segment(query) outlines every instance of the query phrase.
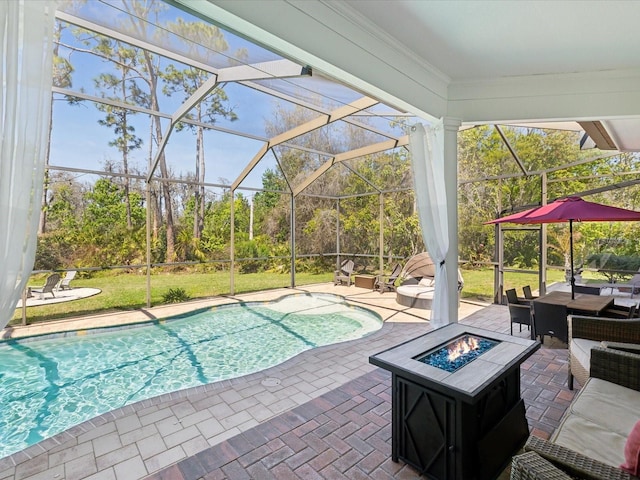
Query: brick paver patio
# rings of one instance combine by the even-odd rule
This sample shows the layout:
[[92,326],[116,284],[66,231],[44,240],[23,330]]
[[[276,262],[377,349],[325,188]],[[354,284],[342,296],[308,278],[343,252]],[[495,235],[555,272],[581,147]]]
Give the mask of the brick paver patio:
[[[368,356],[429,331],[428,312],[399,306],[393,293],[378,294],[360,288],[320,285],[296,290],[332,292],[377,311],[386,322],[380,331],[363,339],[307,351],[280,365],[252,375],[147,400],[109,412],[0,461],[0,479],[14,478],[18,480],[63,479],[124,480],[145,478],[154,479],[246,479],[419,478],[417,472],[405,464],[391,462],[390,393],[390,374],[369,364]],[[547,438],[574,395],[566,387],[567,365],[567,346],[546,342],[544,346],[522,365],[522,393],[532,434]],[[504,306],[463,304],[460,308],[460,322],[504,333],[509,333],[508,309]],[[241,300],[269,299],[292,292],[288,289],[245,296]],[[517,335],[528,337],[526,330]],[[229,297],[216,302],[230,302]]]
[[[419,478],[418,472],[408,465],[391,461],[391,374],[381,369],[377,369],[338,388],[206,450],[146,478],[155,480],[222,479],[350,479],[408,479]],[[563,384],[566,380],[566,350],[544,348],[522,365],[523,396],[527,404],[527,416],[532,433],[547,439],[574,395]]]

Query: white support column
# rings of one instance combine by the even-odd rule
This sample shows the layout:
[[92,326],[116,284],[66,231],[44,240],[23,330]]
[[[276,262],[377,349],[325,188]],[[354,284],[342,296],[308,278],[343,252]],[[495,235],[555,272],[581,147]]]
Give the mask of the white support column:
[[457,136],[461,123],[460,119],[446,117],[443,119],[444,131],[444,169],[446,192],[448,227],[449,247],[445,260],[447,267],[447,283],[450,294],[448,300],[450,323],[458,323],[458,275],[458,203],[457,199],[458,191],[457,185],[458,181]]

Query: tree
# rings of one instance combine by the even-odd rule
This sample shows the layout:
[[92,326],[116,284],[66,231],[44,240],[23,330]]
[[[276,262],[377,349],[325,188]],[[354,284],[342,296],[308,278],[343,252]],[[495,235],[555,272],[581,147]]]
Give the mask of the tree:
[[[227,250],[230,244],[231,228],[231,196],[230,192],[226,192],[215,200],[210,203],[206,212],[205,221],[202,238],[202,249],[213,254],[223,252],[229,253]],[[234,196],[234,221],[238,240],[248,239],[249,219],[249,204],[246,198],[239,193]]]
[[[223,117],[233,121],[238,118],[228,103],[227,95],[221,87],[217,87],[204,99],[197,104],[193,113],[187,114],[186,118],[197,121],[197,125],[181,123],[177,124],[177,131],[187,127],[192,130],[196,136],[196,155],[195,174],[196,180],[199,185],[195,190],[195,201],[193,229],[193,235],[195,239],[200,239],[204,225],[205,199],[205,165],[204,132],[203,122],[215,123],[217,117]],[[160,74],[162,78],[166,83],[162,91],[167,95],[171,96],[176,93],[182,93],[185,100],[191,97],[210,77],[210,73],[190,67],[180,70],[173,65],[169,65],[165,71]],[[213,50],[217,52],[225,51],[228,47],[220,30],[215,26],[180,21],[171,29],[189,38],[203,36],[209,39],[209,44],[213,43]]]
[[[146,94],[138,87],[136,76],[140,58],[136,50],[118,41],[102,37],[96,48],[103,56],[111,59],[119,73],[119,77],[110,73],[102,73],[95,80],[96,87],[112,92],[114,96],[108,96],[103,93],[104,98],[132,104],[147,104]],[[142,139],[135,135],[135,128],[130,122],[130,117],[135,114],[135,111],[106,104],[97,104],[97,108],[105,114],[105,118],[99,120],[99,124],[113,129],[116,138],[108,143],[117,148],[121,155],[123,172],[124,191],[127,215],[127,228],[132,229],[130,194],[129,163],[129,151],[142,147]]]
[[257,192],[254,196],[254,229],[266,235],[275,243],[287,241],[289,230],[289,221],[287,215],[289,210],[288,203],[285,199],[291,197],[280,193],[289,190],[286,181],[281,171],[266,169],[262,176],[262,183],[263,191]]
[[123,265],[142,262],[144,253],[144,228],[146,216],[141,197],[136,193],[130,193],[132,228],[126,226],[127,212],[124,191],[117,184],[105,178],[101,178],[96,182],[91,191],[87,192],[84,196],[86,204],[79,227],[79,243],[83,247],[80,255],[85,263],[96,265]]
[[38,235],[38,245],[36,251],[35,269],[53,269],[70,266],[76,264],[77,260],[76,252],[80,246],[80,241],[78,237],[82,213],[84,209],[84,194],[87,188],[75,180],[72,174],[65,172],[54,172],[50,174],[48,181],[49,185],[47,215],[47,231]]
[[[152,34],[147,33],[148,26],[144,19],[151,18],[157,21],[160,14],[166,7],[164,3],[154,0],[147,1],[131,0],[123,0],[123,8],[132,15],[127,16],[128,23],[122,26],[129,29],[139,38],[151,38]],[[166,232],[166,252],[165,261],[172,262],[176,259],[175,248],[176,234],[175,230],[171,190],[170,175],[164,151],[159,154],[158,162],[161,178],[161,194],[163,201]],[[160,111],[158,82],[160,68],[158,63],[159,59],[147,50],[142,50],[141,67],[138,72],[140,80],[146,84],[148,89],[145,107],[153,111]],[[151,121],[152,135],[156,146],[162,145],[163,136],[162,127],[159,115],[150,115]]]

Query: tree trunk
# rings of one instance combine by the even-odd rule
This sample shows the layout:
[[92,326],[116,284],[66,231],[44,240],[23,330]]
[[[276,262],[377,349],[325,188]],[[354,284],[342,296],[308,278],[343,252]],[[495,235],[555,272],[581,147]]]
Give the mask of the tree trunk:
[[204,147],[203,128],[198,126],[197,135],[198,161],[198,168],[199,176],[198,180],[199,184],[197,188],[199,191],[199,204],[196,205],[196,210],[199,211],[197,229],[197,234],[195,238],[200,239],[204,228],[205,204],[205,189],[204,185],[205,177],[205,162]]
[[[199,234],[200,232],[199,228],[200,222],[200,185],[196,183],[194,190],[194,202],[193,225],[193,236],[194,240],[201,238]],[[196,154],[195,177],[196,182],[200,183],[200,137],[199,133],[200,129],[199,127],[197,131],[196,144]]]
[[162,216],[162,211],[159,202],[159,198],[157,190],[154,186],[151,191],[153,214],[152,237],[154,241],[157,241],[159,229]]
[[[164,152],[160,152],[159,165],[162,179],[161,186],[163,199],[165,204],[165,220],[167,241],[167,245],[165,261],[169,263],[175,261],[175,232],[172,207],[170,183],[165,180],[169,180],[169,175],[166,163],[166,158]],[[147,66],[149,77],[150,90],[151,110],[155,111],[159,111],[159,107],[157,95],[157,77],[151,56],[148,51],[144,51],[144,56]],[[162,127],[158,116],[152,115],[152,119],[155,129],[155,133],[157,144],[160,145],[163,138]]]
[[[123,136],[124,144],[122,150],[123,172],[125,174],[124,181],[124,187],[126,211],[126,217],[127,227],[130,231],[133,228],[131,216],[130,189],[130,183],[128,167],[128,137],[127,133],[128,121],[126,110],[123,110]],[[126,98],[125,74],[123,70],[123,79],[121,83],[122,89],[122,98]]]
[[[47,168],[48,164],[48,154],[47,153],[45,163],[44,182],[42,200],[40,215],[38,230],[38,235],[42,235],[46,232],[47,216],[48,200],[47,195],[48,197],[49,172]],[[47,146],[47,152],[49,149]],[[50,131],[51,134],[51,128]]]
[[[45,155],[44,185],[43,187],[42,202],[38,230],[38,235],[44,234],[46,231],[47,218],[48,198],[49,172],[48,168],[50,160],[50,150],[53,122],[53,96],[52,94],[48,132],[48,138]],[[54,55],[58,55],[58,46],[55,46]]]

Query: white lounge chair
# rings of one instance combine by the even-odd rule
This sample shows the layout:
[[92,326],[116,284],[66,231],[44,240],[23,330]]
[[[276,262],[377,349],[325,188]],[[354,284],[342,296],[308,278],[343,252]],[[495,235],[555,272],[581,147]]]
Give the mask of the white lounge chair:
[[70,284],[70,283],[75,277],[78,271],[74,270],[70,270],[72,271],[67,271],[64,278],[61,279],[56,289],[57,291],[67,289],[71,289]]

